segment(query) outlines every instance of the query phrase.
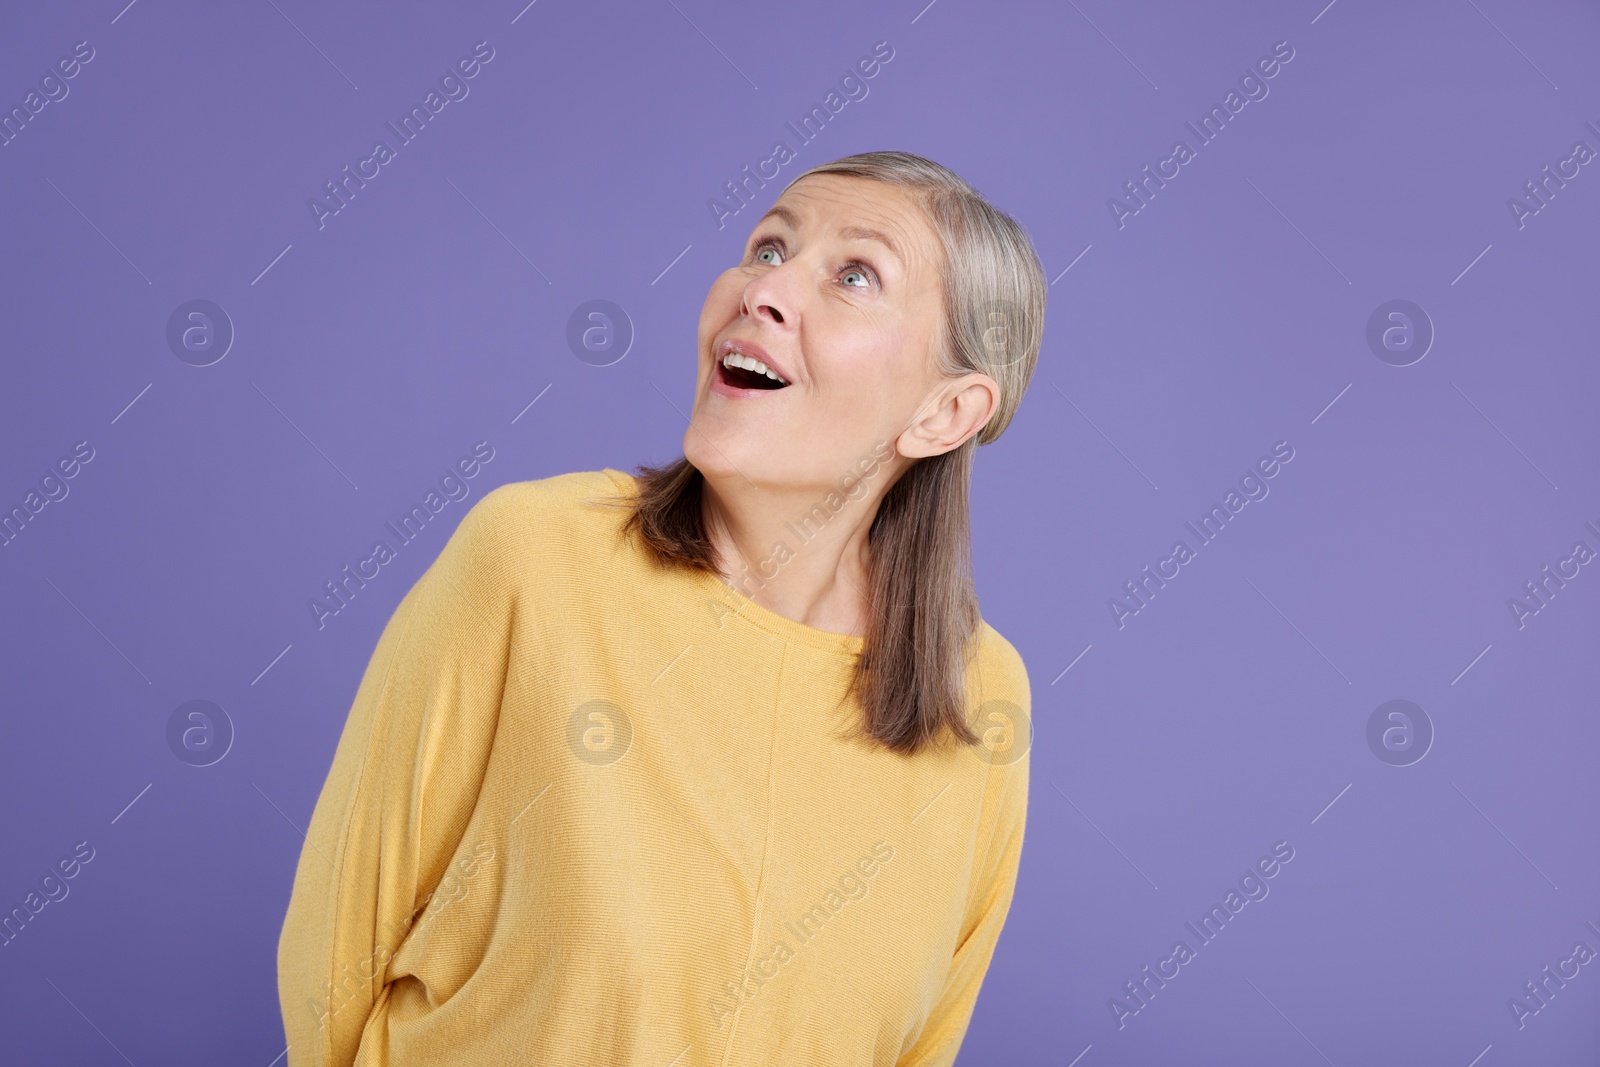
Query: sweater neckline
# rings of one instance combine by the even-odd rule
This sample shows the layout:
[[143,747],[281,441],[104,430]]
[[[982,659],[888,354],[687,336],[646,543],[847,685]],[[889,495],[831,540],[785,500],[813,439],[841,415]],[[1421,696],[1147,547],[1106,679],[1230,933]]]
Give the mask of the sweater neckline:
[[737,616],[780,639],[795,642],[846,658],[858,657],[865,645],[864,637],[819,629],[789,618],[767,608],[740,592],[710,570],[691,566],[692,577],[731,609]]
[[[710,570],[692,566],[688,568],[692,580],[698,583],[741,618],[762,630],[782,640],[798,643],[850,660],[859,656],[866,646],[864,637],[819,629],[784,616],[761,605],[736,589]],[[605,467],[602,472],[620,486],[637,492],[637,478],[625,471]]]

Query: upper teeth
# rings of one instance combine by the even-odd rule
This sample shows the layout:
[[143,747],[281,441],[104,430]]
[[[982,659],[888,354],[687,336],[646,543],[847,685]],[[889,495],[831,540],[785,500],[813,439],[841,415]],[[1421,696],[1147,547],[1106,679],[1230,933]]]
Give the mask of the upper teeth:
[[785,382],[782,378],[777,375],[761,361],[737,352],[729,352],[724,356],[722,361],[725,366],[736,367],[763,374],[778,382]]

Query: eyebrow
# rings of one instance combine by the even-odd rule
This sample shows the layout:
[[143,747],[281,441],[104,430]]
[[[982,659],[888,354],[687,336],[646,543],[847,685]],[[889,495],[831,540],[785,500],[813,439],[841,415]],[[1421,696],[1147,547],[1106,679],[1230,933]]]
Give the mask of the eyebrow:
[[[886,235],[874,229],[858,226],[845,226],[839,232],[839,236],[846,239],[855,239],[873,241],[883,245],[903,270],[906,262],[894,242]],[[795,230],[801,229],[798,217],[792,210],[782,205],[774,205],[759,222],[775,216]]]

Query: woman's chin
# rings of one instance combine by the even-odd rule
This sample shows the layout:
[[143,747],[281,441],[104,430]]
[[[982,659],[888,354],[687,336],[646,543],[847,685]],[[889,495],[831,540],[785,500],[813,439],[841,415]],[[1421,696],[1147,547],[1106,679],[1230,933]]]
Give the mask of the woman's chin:
[[693,466],[709,479],[718,480],[731,479],[761,485],[770,480],[772,463],[772,444],[770,436],[762,433],[759,427],[733,427],[708,421],[692,424],[684,438],[683,453]]

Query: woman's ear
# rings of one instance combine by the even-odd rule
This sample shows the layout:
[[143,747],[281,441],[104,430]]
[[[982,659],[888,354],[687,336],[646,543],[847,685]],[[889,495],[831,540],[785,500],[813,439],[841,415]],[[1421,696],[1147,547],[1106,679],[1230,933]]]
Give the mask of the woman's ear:
[[982,429],[998,406],[1000,391],[994,378],[980,372],[972,372],[956,378],[944,380],[924,404],[919,415],[896,440],[899,453],[909,458],[923,458],[943,454],[959,446]]

